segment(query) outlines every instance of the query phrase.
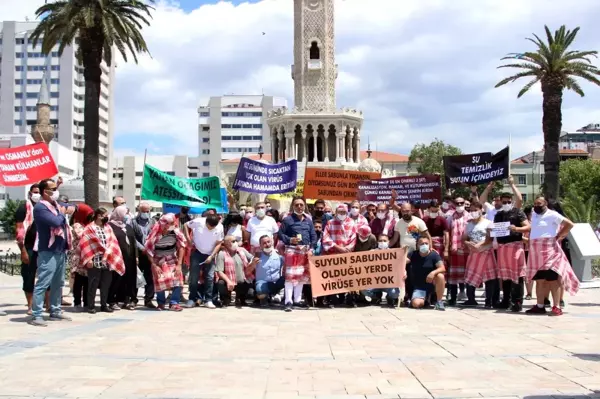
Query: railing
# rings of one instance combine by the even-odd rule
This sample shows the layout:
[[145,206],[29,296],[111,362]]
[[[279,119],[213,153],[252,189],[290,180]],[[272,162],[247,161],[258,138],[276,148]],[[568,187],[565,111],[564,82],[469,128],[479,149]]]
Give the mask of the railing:
[[21,263],[20,254],[8,252],[9,253],[0,253],[0,272],[10,275],[15,275],[20,274],[21,270]]

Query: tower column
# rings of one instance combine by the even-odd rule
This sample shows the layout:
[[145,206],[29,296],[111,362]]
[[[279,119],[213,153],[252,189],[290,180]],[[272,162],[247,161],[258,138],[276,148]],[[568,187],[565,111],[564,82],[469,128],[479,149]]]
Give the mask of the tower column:
[[303,130],[301,134],[302,136],[302,143],[303,157],[302,162],[306,162],[308,157],[307,155],[308,153],[308,146],[307,135],[306,131]]
[[345,142],[345,133],[342,133],[337,136],[337,142],[336,140],[338,151],[338,157],[337,161],[340,162],[345,162],[345,147],[346,143]]
[[356,162],[359,163],[360,163],[360,130],[358,129],[356,129],[355,144],[355,154]]
[[285,151],[284,134],[281,130],[278,134],[278,159],[280,162],[284,162],[286,158],[285,157]]
[[295,150],[295,146],[293,133],[291,134],[287,133],[285,134],[287,149],[287,157],[288,159],[292,158],[296,159]]
[[324,132],[324,142],[325,140],[324,147],[324,162],[329,162],[328,142],[329,133],[328,129],[327,131],[326,129]]
[[351,130],[347,133],[346,142],[347,154],[346,158],[348,162],[354,162],[353,143],[353,131]]
[[274,163],[278,163],[278,152],[277,133],[275,132],[276,133],[271,132],[271,146],[272,162]]
[[318,132],[316,130],[312,132],[313,138],[313,144],[314,149],[313,156],[313,162],[318,162],[317,145]]

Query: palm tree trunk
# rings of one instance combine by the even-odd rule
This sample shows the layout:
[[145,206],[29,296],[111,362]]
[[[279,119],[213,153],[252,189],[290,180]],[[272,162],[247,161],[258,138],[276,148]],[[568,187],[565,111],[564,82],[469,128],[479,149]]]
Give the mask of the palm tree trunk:
[[559,141],[562,125],[562,96],[563,86],[556,78],[550,78],[542,82],[543,102],[543,118],[542,122],[544,138],[544,170],[545,174],[544,189],[544,194],[547,200],[551,198],[555,199],[559,199],[559,170],[560,164]]
[[87,42],[81,41],[85,83],[84,136],[85,140],[83,165],[84,189],[85,202],[94,209],[99,208],[99,100],[101,85],[101,76],[102,72],[100,65],[102,58],[102,47],[103,39],[90,32],[86,36]]

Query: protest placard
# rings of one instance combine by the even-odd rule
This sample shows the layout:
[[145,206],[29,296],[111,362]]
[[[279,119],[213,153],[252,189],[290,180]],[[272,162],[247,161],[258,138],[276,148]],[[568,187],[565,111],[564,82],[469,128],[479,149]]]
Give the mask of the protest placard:
[[262,194],[267,194],[284,193],[294,190],[296,186],[297,174],[297,160],[291,160],[281,163],[272,165],[252,160],[244,157],[240,161],[233,186],[233,189],[248,192]]
[[404,280],[406,256],[404,247],[385,250],[376,250],[364,252],[319,256],[309,256],[311,283],[313,297],[317,297],[353,291],[378,288],[404,288]]
[[421,175],[417,176],[404,176],[365,181],[358,182],[358,200],[364,203],[372,202],[375,203],[387,202],[391,199],[392,190],[396,190],[397,196],[396,203],[409,202],[427,202],[434,199],[441,200],[441,180],[439,175]]
[[46,144],[42,142],[33,144],[11,148],[0,149],[0,185],[7,186],[22,186],[36,183],[43,179],[50,178],[58,174],[58,169]]
[[[215,208],[198,203],[190,203],[189,214],[194,215],[200,215],[208,209],[216,209],[216,212],[220,214],[225,214],[229,213],[229,210],[227,196],[227,188],[221,188],[221,199],[223,206],[220,208]],[[178,214],[180,211],[182,206],[167,203],[163,203],[163,213],[171,213]]]
[[446,187],[457,187],[463,185],[478,185],[508,178],[509,170],[509,147],[507,147],[495,154],[489,153],[483,153],[453,156],[446,156],[443,158],[445,174]]
[[297,183],[295,190],[289,192],[277,194],[271,194],[266,198],[277,200],[287,199],[291,199],[295,197],[303,197],[304,189],[304,181],[300,179]]
[[143,199],[165,202],[175,205],[192,207],[202,204],[209,208],[222,208],[222,203],[220,182],[218,177],[212,177],[193,179],[183,178],[169,175],[147,164],[144,167],[144,172],[141,197]]
[[510,236],[510,232],[509,228],[510,226],[510,222],[499,222],[497,223],[493,223],[491,227],[490,236],[494,238]]
[[322,168],[307,168],[305,172],[304,185],[304,198],[321,199],[339,201],[350,201],[357,198],[358,184],[361,180],[369,180],[381,178],[380,172],[366,172],[328,169]]

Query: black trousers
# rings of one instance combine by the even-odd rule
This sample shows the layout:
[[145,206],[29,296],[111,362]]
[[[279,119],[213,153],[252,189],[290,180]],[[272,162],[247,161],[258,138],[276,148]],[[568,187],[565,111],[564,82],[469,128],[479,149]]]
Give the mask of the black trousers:
[[75,273],[74,275],[73,292],[74,302],[74,306],[81,306],[83,298],[83,304],[86,308],[88,305],[88,277]]
[[503,280],[502,283],[503,298],[502,303],[506,305],[507,304],[522,304],[524,295],[524,278],[520,277],[518,282],[514,282],[510,280]]
[[121,289],[121,285],[123,281],[123,276],[121,276],[116,272],[112,271],[111,274],[112,274],[111,281],[109,289],[108,298],[108,303],[111,305],[117,304],[121,298],[119,298],[119,290]]
[[[144,296],[144,302],[147,303],[152,301],[154,297],[155,293],[153,278],[150,261],[144,253],[139,256],[139,267],[143,274],[146,281]],[[136,299],[137,297],[137,288],[136,290]]]
[[95,308],[95,298],[98,287],[100,284],[100,297],[101,305],[103,308],[107,306],[108,297],[112,279],[112,272],[108,269],[90,268],[88,271],[88,283],[87,300],[89,308]]
[[[116,303],[123,303],[127,304],[132,303],[137,303],[137,266],[134,264],[126,265],[126,269],[125,274],[121,277],[119,285],[116,294]],[[114,280],[114,274],[113,277]]]
[[[229,305],[231,301],[231,292],[228,291],[226,282],[223,280],[219,280],[216,284],[220,299],[222,304],[225,306]],[[237,283],[234,289],[236,293],[236,300],[239,300],[243,304],[245,304],[249,289],[253,286],[250,283],[244,282],[242,283]]]

